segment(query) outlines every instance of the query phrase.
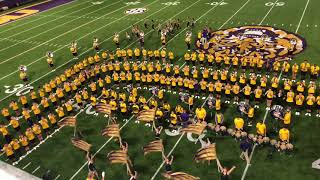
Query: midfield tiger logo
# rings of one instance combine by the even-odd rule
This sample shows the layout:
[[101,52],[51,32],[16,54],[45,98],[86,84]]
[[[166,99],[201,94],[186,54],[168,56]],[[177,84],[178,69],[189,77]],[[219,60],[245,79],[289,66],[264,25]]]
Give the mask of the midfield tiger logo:
[[292,57],[292,56],[302,52],[306,47],[306,41],[301,37],[295,34],[279,29],[273,27],[265,26],[242,26],[244,27],[239,27],[222,30],[211,32],[204,30],[198,34],[198,38],[196,42],[196,46],[198,50],[207,53],[215,54],[217,52],[224,53],[229,55],[252,56],[261,56],[267,59],[274,60],[274,59]]

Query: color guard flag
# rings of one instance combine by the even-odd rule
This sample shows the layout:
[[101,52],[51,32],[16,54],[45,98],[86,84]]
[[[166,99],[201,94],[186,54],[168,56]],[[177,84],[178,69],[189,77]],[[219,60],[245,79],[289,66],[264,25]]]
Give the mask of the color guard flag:
[[111,115],[111,111],[112,113],[111,109],[111,105],[109,104],[102,103],[98,103],[96,106],[96,112],[101,113],[102,113],[106,114]]
[[194,134],[201,135],[203,132],[206,126],[206,125],[201,123],[197,123],[195,124],[191,124],[188,126],[182,129],[183,132],[189,132]]
[[209,146],[199,149],[196,154],[194,159],[195,159],[196,162],[203,161],[208,161],[215,160],[217,158],[216,153],[216,148],[215,144],[210,144]]
[[92,145],[82,140],[74,138],[72,138],[71,141],[74,146],[78,148],[87,152],[89,152],[90,149]]
[[112,124],[107,126],[103,129],[102,134],[102,136],[106,136],[119,138],[120,137],[120,133],[119,124]]
[[68,116],[62,119],[62,120],[58,122],[58,124],[61,128],[61,126],[66,126],[75,127],[76,125],[76,123],[77,121],[75,116]]
[[148,110],[144,110],[139,112],[137,116],[137,120],[144,122],[148,122],[146,123],[153,122],[155,119],[155,111],[156,113],[155,109],[150,109]]
[[113,151],[112,150],[109,154],[108,152],[107,158],[110,162],[112,164],[127,164],[129,159],[128,158],[127,152],[122,150],[117,150]]
[[164,179],[173,180],[196,180],[200,179],[199,177],[195,177],[186,173],[182,172],[168,172],[161,174],[166,178]]
[[145,155],[152,152],[162,152],[164,151],[164,147],[161,139],[159,140],[153,141],[151,142],[147,145],[143,147],[144,155]]

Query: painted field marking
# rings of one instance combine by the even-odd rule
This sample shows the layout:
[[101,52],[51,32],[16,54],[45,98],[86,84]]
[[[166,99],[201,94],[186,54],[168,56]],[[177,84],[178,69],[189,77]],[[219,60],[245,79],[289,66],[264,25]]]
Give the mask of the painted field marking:
[[[220,6],[218,5],[224,1],[225,0],[221,0],[220,2],[211,8],[206,12],[200,16],[200,17],[195,20],[195,22],[197,22],[203,17],[213,10],[217,7]],[[177,34],[170,39],[167,43],[167,44],[177,37],[183,32],[188,29],[187,28],[186,26],[183,30],[182,30]],[[184,67],[183,66],[187,63],[183,63],[185,64],[182,66],[180,66],[180,69]],[[159,49],[163,49],[161,48],[163,47],[159,48]]]
[[305,13],[306,11],[310,0],[307,0],[307,2],[305,6],[304,10],[299,21],[297,28],[295,32],[296,34],[298,32],[301,24],[305,15]]
[[[17,32],[19,33],[14,33],[13,35],[3,38],[2,39],[4,40],[0,40],[1,41],[5,40],[23,33],[26,32],[27,32],[36,28],[42,26],[51,22],[53,22],[62,18],[69,15],[69,14],[73,14],[75,13],[91,7],[91,6],[95,6],[93,5],[89,6],[87,6],[83,8],[79,9],[76,11],[74,11],[65,15],[60,16],[59,18],[53,19],[44,23],[38,25],[31,28],[26,28],[26,30],[22,31]],[[82,17],[83,16],[73,16],[76,18],[71,21],[64,23],[58,26],[56,26],[52,29],[48,29],[48,30],[35,35],[28,38],[10,46],[5,47],[7,48],[0,49],[0,53],[1,52],[12,47],[16,45],[21,44],[21,42],[26,41],[29,39],[31,39],[40,35],[46,32],[50,31],[63,25],[78,19]],[[0,62],[1,65],[3,63],[1,62]],[[89,14],[93,13],[91,12],[92,13],[87,13]],[[106,7],[108,7],[107,5]]]
[[40,169],[40,166],[37,167],[37,168],[32,171],[32,175],[33,174]]
[[[219,28],[220,29],[226,25],[237,13],[238,15],[238,12],[242,10],[251,0],[247,0],[240,8],[240,9],[237,10],[226,22],[222,24]],[[233,24],[233,22],[230,23]]]
[[[206,15],[220,5],[216,5],[211,8],[206,12],[198,18],[194,21],[197,22]],[[171,42],[174,38],[178,36],[183,32],[188,29],[187,28],[186,26],[183,30],[182,30],[167,42],[168,45],[170,41]],[[221,3],[225,0],[222,0],[218,3]]]
[[276,0],[270,8],[268,12],[266,14],[258,25],[262,25],[262,24],[265,20],[269,14],[276,5],[276,3],[279,1],[277,0]]
[[[91,23],[96,21],[102,18],[98,18],[87,22],[70,30],[58,35],[51,39],[31,48],[5,60],[0,62],[0,65],[24,54],[39,47],[44,44],[52,41],[78,29]],[[50,31],[59,27],[61,27],[66,24],[68,24],[71,22],[69,21],[64,23],[63,23],[56,26],[52,29],[49,29],[29,38],[25,39],[25,41],[39,36]],[[123,1],[124,0],[121,0],[101,8],[96,9],[96,10],[91,12],[85,15],[91,14],[102,9],[104,9],[108,7]],[[127,7],[128,6],[123,6],[123,7],[107,13],[100,17],[104,17],[108,15],[118,11],[122,9]],[[12,45],[0,50],[0,52],[17,45],[21,43],[22,42]],[[79,19],[80,19],[81,16],[77,18],[72,21]],[[66,47],[68,45],[67,43]],[[1,77],[0,81],[2,79]],[[124,15],[123,17],[125,17]]]
[[[93,154],[93,157],[95,157],[113,138],[113,136],[112,136]],[[70,180],[74,179],[77,174],[86,166],[88,162],[86,161],[73,175],[69,180]],[[120,128],[120,132],[134,117],[134,115],[133,115],[127,120],[129,121],[126,121]],[[153,98],[154,96],[153,94],[147,101],[147,103],[151,100],[152,96]]]
[[56,177],[55,178],[54,180],[60,179],[59,178],[61,175],[60,174]]
[[[41,44],[44,42],[32,41],[20,40],[16,39],[6,38],[0,38],[0,41],[4,41],[15,42],[19,42],[29,44]],[[44,45],[52,47],[58,47],[56,46],[61,47],[65,45],[53,44],[48,43],[44,44]]]
[[59,132],[62,127],[65,127],[63,126],[60,127],[53,132],[53,133],[48,136],[43,140],[38,143],[40,144],[38,144],[31,149],[32,150],[27,151],[27,153],[19,158],[20,159],[16,161],[11,165],[15,166],[16,165],[30,154],[38,148],[38,147],[49,139],[53,137],[52,136],[56,133]]
[[[16,20],[8,23],[4,25],[2,25],[3,26],[13,23],[18,21],[27,19],[27,18],[39,15],[42,13],[50,11],[65,5],[71,4],[72,3],[76,1],[70,1],[70,2],[63,4],[60,5],[53,8],[51,8],[45,11],[39,12],[35,14],[19,19]],[[36,21],[44,18],[38,18],[40,19],[31,20],[33,21],[28,21],[24,23],[17,25],[15,25],[12,27],[0,32],[0,34],[11,30],[25,25],[29,24],[33,22],[37,22]],[[72,6],[68,8],[52,13],[52,15],[55,14],[68,10],[83,4],[88,2],[84,1],[84,2],[77,4],[74,6]],[[1,25],[0,26],[1,28]]]
[[[182,138],[185,134],[185,132],[183,132],[173,147],[167,155],[168,158],[173,152],[181,140]],[[162,161],[162,162],[152,177],[151,180],[154,180],[157,175],[158,174],[160,170],[163,166],[165,162],[166,161]],[[202,103],[201,108],[204,106],[209,98],[209,95],[205,100],[203,104]]]
[[[238,15],[238,12],[244,8],[251,0],[247,0],[233,15],[220,26],[219,29],[223,28],[237,13]],[[186,62],[181,66],[180,66],[179,70],[183,68],[183,67],[186,63]],[[239,21],[238,25],[240,23]],[[174,38],[173,36],[172,40]]]
[[[156,11],[144,18],[139,20],[138,22],[134,23],[134,25],[137,24],[142,21],[159,12],[168,7],[170,6],[165,6]],[[45,74],[41,76],[35,80],[29,83],[30,85],[36,82],[46,76],[52,73],[54,71],[50,71]],[[71,60],[67,61],[63,64],[55,68],[55,69],[59,69],[72,61],[74,59],[69,59]],[[4,101],[5,100],[15,94],[13,93],[5,97],[0,100],[0,102]],[[88,49],[80,54],[78,55],[80,56],[88,52],[93,49],[91,48]],[[101,42],[102,43],[103,43],[112,38],[114,36],[110,36],[110,37]],[[126,30],[131,28],[131,26],[129,26],[129,27],[118,32],[120,33],[125,31]],[[33,64],[38,61],[42,59],[40,57],[39,59],[27,65],[29,66],[29,65]],[[90,34],[105,27],[106,25],[102,27],[97,29],[96,30],[91,32]],[[19,71],[15,71],[13,72],[6,76],[8,76],[17,72]],[[152,4],[160,0],[157,0],[152,3],[147,5],[147,6]],[[55,51],[57,51],[61,49],[60,47],[59,49]],[[86,36],[83,36],[83,37],[79,39],[81,39]],[[2,77],[0,80],[3,79]]]
[[30,161],[29,163],[22,168],[23,169],[27,168],[31,163]]
[[[171,19],[182,13],[187,10],[194,5],[200,1],[201,0],[198,0],[183,10],[171,17],[164,21],[161,25],[164,24]],[[132,45],[137,42],[139,41],[137,40],[135,40],[135,41],[128,45],[127,47]],[[145,36],[154,31],[155,30],[151,30],[145,34]],[[162,48],[160,46],[160,48],[158,50]]]
[[[93,154],[93,158],[94,157],[108,144],[113,138],[113,136],[111,137]],[[73,175],[69,180],[70,180],[74,179],[77,174],[86,166],[88,162],[86,161]],[[131,121],[134,116],[131,116],[128,121],[125,122],[120,128],[121,131],[122,129],[123,128]]]
[[[245,178],[250,165],[252,165],[247,163],[241,178],[241,180],[244,180]],[[257,145],[258,144],[254,144],[252,152],[251,151],[249,162],[251,162],[252,157],[254,153],[255,148]],[[265,122],[267,117],[270,109],[267,109],[264,116],[263,121],[264,124]],[[279,75],[279,79],[281,80],[281,77],[283,73],[282,69]]]
[[[185,132],[182,133],[182,134],[174,145],[173,147],[167,155],[168,158],[173,152],[181,140],[185,134]],[[157,175],[158,174],[160,170],[163,166],[165,162],[166,161],[162,161],[162,162],[157,170],[152,177],[151,180],[154,180]]]

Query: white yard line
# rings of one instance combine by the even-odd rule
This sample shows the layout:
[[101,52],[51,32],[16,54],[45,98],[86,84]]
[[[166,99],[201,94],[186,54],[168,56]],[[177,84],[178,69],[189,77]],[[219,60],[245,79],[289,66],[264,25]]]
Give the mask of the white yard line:
[[306,11],[310,0],[307,0],[307,3],[306,4],[303,12],[299,22],[297,28],[295,32],[296,34],[298,32],[301,24],[305,15],[305,13]]
[[[22,42],[22,43],[35,45],[37,44],[41,44],[44,42],[34,41],[30,41],[22,40],[7,38],[0,38],[0,41],[16,42]],[[65,45],[57,44],[51,44],[45,43],[47,44],[43,44],[46,46],[55,47],[61,47]]]
[[[246,176],[248,170],[251,165],[252,156],[253,156],[255,149],[257,145],[258,144],[254,144],[252,151],[250,155],[250,156],[249,160],[250,164],[247,163],[241,178],[241,180],[244,180]],[[270,110],[271,109],[267,109],[264,116],[263,121],[263,123],[265,123],[269,112]],[[281,80],[281,77],[283,73],[282,69],[279,75],[279,79]]]
[[[233,15],[220,26],[219,29],[223,28],[237,13],[238,15],[238,11],[239,12],[252,0],[247,0]],[[180,66],[179,70],[183,68],[186,63],[186,62],[181,66]],[[195,20],[198,21],[198,20],[199,19]],[[174,38],[173,36],[172,40]]]
[[[23,20],[27,19],[27,18],[36,16],[42,13],[48,12],[57,8],[61,8],[59,7],[70,4],[76,2],[74,1],[70,1],[70,2],[63,4],[60,5],[49,9],[45,11],[39,12],[35,14],[19,19],[13,21],[5,24],[4,25],[0,25],[0,27],[5,26],[12,23]],[[27,21],[24,23],[17,25],[15,25],[12,27],[0,32],[0,34],[17,28],[23,26],[37,21],[41,19],[44,19],[42,18],[38,18],[40,19],[36,19],[31,21]],[[72,6],[68,8],[52,13],[52,15],[55,14],[68,10],[88,2],[83,2],[78,4],[77,4],[74,6]]]
[[61,175],[60,174],[56,177],[55,178],[54,180],[60,179],[59,178]]
[[60,129],[64,126],[62,126],[60,127],[53,132],[53,133],[48,136],[38,144],[35,146],[24,155],[19,158],[19,160],[15,161],[12,165],[16,166],[14,165],[16,165],[30,154],[34,151],[42,144],[52,137],[53,135],[59,131],[60,131]]
[[[112,136],[93,154],[93,157],[95,157],[113,138],[113,136]],[[82,169],[86,166],[88,162],[86,161],[73,175],[69,180],[73,180]],[[121,131],[132,119],[133,119],[134,115],[132,115],[129,120],[124,123],[120,128]],[[149,102],[154,95],[152,95],[148,100],[147,102]]]
[[[198,18],[194,21],[197,22],[206,15],[217,7],[219,6],[219,3],[220,4],[225,0],[221,0],[218,4],[217,2],[217,5],[214,6],[203,14]],[[167,44],[172,41],[175,37],[179,36],[180,34],[186,30],[187,30],[187,27],[186,27],[182,30],[171,39],[167,42]]]
[[[185,132],[183,132],[173,147],[167,155],[168,158],[173,152],[181,140],[182,138],[185,134]],[[151,180],[154,180],[157,175],[158,174],[160,170],[163,166],[165,162],[166,161],[162,161],[162,162],[152,177]],[[209,96],[207,96],[207,97],[201,106],[201,108],[204,106],[209,98]]]
[[[69,15],[72,14],[83,11],[84,10],[91,7],[91,6],[95,6],[93,5],[89,6],[87,6],[85,7],[72,12],[65,15],[63,15],[58,18],[53,19],[44,23],[42,23],[38,25],[31,28],[27,28],[23,31],[19,31],[18,33],[14,33],[10,36],[0,39],[0,41],[5,41],[3,40],[8,39],[18,35],[32,30],[38,27],[42,26],[51,22],[54,22],[58,20],[63,18],[64,17]],[[31,36],[24,40],[20,40],[22,41],[15,44],[8,46],[2,49],[0,49],[0,53],[1,52],[12,47],[22,43],[24,41],[28,41],[28,40],[38,36],[47,32],[55,29],[63,25],[71,22],[81,18],[89,14],[94,13],[92,12],[91,12],[87,14],[79,17],[80,16],[75,16],[75,19],[72,19],[72,20],[54,27],[55,28],[49,29],[33,36]],[[3,63],[1,62],[0,62],[1,65]],[[98,8],[96,11],[99,10]],[[106,7],[108,7],[107,5]]]
[[[185,134],[185,132],[182,133],[182,134],[174,145],[172,149],[170,151],[167,156],[168,157],[172,154],[175,149]],[[154,180],[157,175],[158,174],[160,170],[163,166],[165,162],[166,161],[162,161],[161,165],[159,167],[152,177],[151,180]]]
[[[187,10],[191,7],[193,6],[201,0],[198,0],[192,4],[191,5],[187,7],[183,10],[171,17],[166,20],[159,25],[162,25],[166,23],[166,22],[180,14]],[[153,32],[155,30],[151,30],[145,34],[145,36]],[[139,41],[137,40],[133,42],[127,46],[127,47],[132,45],[137,42]],[[161,48],[162,47],[158,48],[161,49]]]
[[29,163],[22,168],[23,169],[27,168],[31,163],[30,161]]
[[[242,180],[244,180],[249,167],[250,165],[252,165],[247,163],[242,176],[241,179]],[[257,145],[258,144],[254,144],[253,149],[251,153],[249,159],[249,161],[250,163],[253,156],[254,151]]]
[[272,10],[275,6],[278,1],[279,0],[275,0],[277,1],[273,2],[273,4],[267,13],[263,18],[259,24],[257,25],[262,25],[262,24]]
[[33,174],[40,169],[40,166],[37,167],[37,168],[32,171],[32,175]]
[[[114,137],[111,137],[93,154],[93,157],[97,155],[113,138]],[[73,175],[70,179],[70,180],[74,179],[77,174],[86,166],[88,162],[86,161]],[[131,116],[129,120],[123,124],[120,128],[121,131],[122,129],[123,128],[131,121],[134,116]]]
[[[55,130],[53,133],[48,136],[38,144],[30,150],[24,155],[19,158],[20,159],[16,161],[12,164],[15,166],[16,165],[25,158],[38,148],[38,147],[49,139],[53,137],[53,135],[60,131],[64,126],[62,126],[56,129]],[[91,106],[86,106],[84,110],[80,110],[75,116],[76,117],[83,112],[85,112],[86,109],[90,107]],[[61,121],[60,119],[59,123]]]
[[[153,15],[163,10],[164,9],[169,7],[170,6],[165,6],[156,11],[146,17],[142,19],[141,19],[135,23],[134,24],[134,25],[139,23],[139,22],[143,21]],[[31,85],[36,82],[50,74],[54,72],[55,71],[50,71],[45,74],[41,76],[35,80],[29,83]],[[55,69],[59,69],[72,61],[74,59],[69,59],[71,60],[67,61],[63,64],[55,68]],[[4,101],[5,100],[15,94],[13,93],[12,93],[7,96],[1,99],[0,102]],[[80,54],[78,55],[80,56],[92,50],[92,48],[90,48]],[[114,36],[110,36],[110,37],[101,42],[102,43],[103,43],[111,39]],[[103,26],[100,28],[96,29],[96,30],[91,32],[90,34],[94,32],[103,28],[108,25],[108,24],[104,26]],[[125,31],[131,28],[131,26],[129,26],[129,27],[118,32],[120,33]],[[40,60],[41,60],[41,58],[29,64],[28,65],[28,66]],[[17,72],[19,71],[15,71],[6,76],[8,76]],[[154,3],[160,0],[157,0],[152,3]],[[60,47],[59,49],[55,51],[57,51],[61,49]],[[81,38],[80,38],[81,40],[84,36]],[[149,3],[147,6],[150,5]],[[2,77],[0,80],[3,79]],[[124,15],[123,17],[125,17]]]
[[[105,14],[99,18],[89,21],[88,22],[76,27],[77,28],[72,28],[72,29],[56,36],[53,38],[46,41],[41,44],[40,44],[20,53],[5,60],[0,62],[0,65],[7,62],[12,60],[26,53],[39,47],[42,47],[40,46],[50,42],[78,29],[96,21],[108,15],[118,11],[122,9],[127,7],[129,5],[126,5],[113,11],[109,12],[106,14]],[[42,32],[30,37],[24,40],[26,41],[28,40],[39,36],[55,29],[63,26],[66,24],[68,24],[73,21],[67,21],[67,22],[60,24],[51,29],[52,28],[45,30],[47,31],[42,31]],[[102,9],[104,9],[108,7],[123,1],[124,0],[121,0],[114,3],[108,5],[101,8],[96,9],[95,11],[92,11],[89,13],[78,17],[78,18],[72,20],[74,21],[81,18],[83,16],[94,13]],[[0,52],[13,47],[21,43],[22,42],[20,42],[13,45],[12,45],[0,50]],[[1,77],[0,81],[2,79]],[[66,46],[68,45],[67,43]]]
[[247,0],[240,8],[240,9],[237,10],[228,20],[219,27],[219,29],[223,28],[233,17],[247,5],[251,0]]
[[[47,17],[56,17],[71,18],[76,18],[80,16],[76,16],[64,15],[66,16],[58,15],[36,15],[34,16]],[[80,18],[89,19],[96,19],[100,17],[96,16],[83,16]],[[101,18],[104,19],[119,19],[116,17],[104,17],[106,18]],[[131,20],[136,21],[140,19],[136,18],[129,18],[126,20]]]
[[[174,146],[169,153],[168,156],[170,156],[178,144],[181,140],[185,133],[183,133],[178,140]],[[155,173],[152,177],[151,180],[154,180],[157,175],[162,167],[163,167],[164,163],[164,160],[161,165],[159,167]],[[248,0],[244,5],[239,8],[240,10],[236,11],[231,17],[234,17],[248,2]],[[209,97],[208,96],[204,102],[201,107],[203,107],[207,101]],[[230,21],[233,18],[229,18],[226,22]],[[220,27],[223,27],[225,23]],[[195,20],[197,21],[200,19]],[[183,67],[182,65],[180,68]]]

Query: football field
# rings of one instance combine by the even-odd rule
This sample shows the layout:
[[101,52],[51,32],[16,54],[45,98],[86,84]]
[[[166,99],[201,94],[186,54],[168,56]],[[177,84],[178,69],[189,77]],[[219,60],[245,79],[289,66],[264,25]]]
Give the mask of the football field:
[[[319,11],[320,1],[314,0],[178,0],[145,0],[137,1],[115,0],[75,0],[63,5],[0,26],[0,108],[8,107],[10,101],[15,100],[22,94],[28,94],[31,89],[37,89],[85,58],[97,54],[92,47],[92,39],[97,36],[102,50],[115,51],[116,47],[113,41],[115,31],[120,33],[120,48],[124,49],[140,47],[139,41],[135,38],[131,41],[125,40],[125,32],[131,32],[132,25],[139,25],[145,34],[145,48],[153,50],[161,48],[160,36],[150,27],[144,29],[144,22],[153,20],[162,25],[172,19],[180,19],[183,27],[168,38],[166,50],[174,52],[175,58],[172,64],[178,65],[181,69],[188,64],[184,61],[184,55],[186,51],[185,36],[187,29],[187,21],[190,17],[195,19],[195,27],[191,29],[193,42],[197,38],[197,34],[207,26],[215,31],[222,29],[253,25],[260,26],[269,26],[299,35],[306,41],[306,46],[304,51],[294,57],[290,63],[300,64],[306,58],[310,63],[320,65],[319,55],[320,27]],[[251,165],[240,159],[241,151],[239,147],[239,142],[230,136],[221,136],[212,131],[206,131],[200,137],[187,133],[181,133],[167,129],[163,130],[161,137],[164,147],[165,155],[174,155],[173,170],[187,173],[205,180],[220,179],[216,163],[196,163],[193,158],[198,149],[202,147],[202,142],[209,138],[213,139],[216,144],[217,154],[221,163],[228,167],[236,166],[229,179],[266,180],[281,180],[285,179],[296,180],[320,180],[320,143],[320,117],[316,117],[316,110],[310,116],[306,116],[304,110],[298,115],[293,114],[290,130],[291,141],[294,146],[294,151],[290,153],[277,152],[269,145],[255,145],[250,155]],[[88,172],[87,162],[85,158],[85,153],[72,145],[71,140],[74,134],[74,129],[70,127],[56,127],[49,136],[44,136],[44,140],[31,147],[28,153],[24,152],[22,157],[15,163],[16,167],[41,178],[45,173],[49,173],[51,178],[57,180],[71,179],[78,180],[85,179]],[[145,180],[152,180],[165,179],[161,174],[166,171],[160,153],[143,154],[142,148],[155,138],[151,127],[136,120],[136,116],[123,117],[119,115],[116,120],[120,125],[121,138],[129,144],[128,154],[138,175],[138,179]],[[85,141],[92,144],[91,151],[95,158],[95,165],[99,173],[105,171],[107,179],[118,180],[129,179],[124,165],[110,164],[107,160],[107,155],[110,151],[119,149],[119,143],[112,138],[103,137],[100,133],[107,123],[107,118],[102,114],[96,113],[90,105],[76,112],[77,122],[77,131],[81,133]],[[272,118],[264,101],[255,112],[254,120],[263,120],[266,124],[271,137],[277,138],[278,132],[273,129],[276,120]],[[227,126],[233,126],[233,119],[239,113],[235,104],[223,104],[223,112]],[[165,99],[173,107],[181,103],[178,90],[165,91]],[[27,66],[29,85],[25,86],[19,77],[19,65]],[[55,71],[48,68],[46,54],[49,50],[54,52]],[[206,106],[209,94],[201,94],[199,98],[195,99],[195,107]],[[74,59],[69,49],[70,43],[77,40],[79,59]],[[138,92],[150,100],[154,95],[146,89],[142,88]],[[6,153],[1,153],[0,160],[9,163]],[[140,9],[144,13],[125,13],[132,9]],[[8,124],[7,120],[1,116],[0,124]],[[315,94],[319,95],[319,78],[316,82],[318,88]],[[247,130],[254,134],[255,125]],[[27,123],[21,122],[22,129],[27,128]],[[1,135],[0,140],[1,148],[5,141]],[[9,132],[14,134],[15,130],[9,126]],[[196,49],[196,43],[192,43],[192,49]]]

